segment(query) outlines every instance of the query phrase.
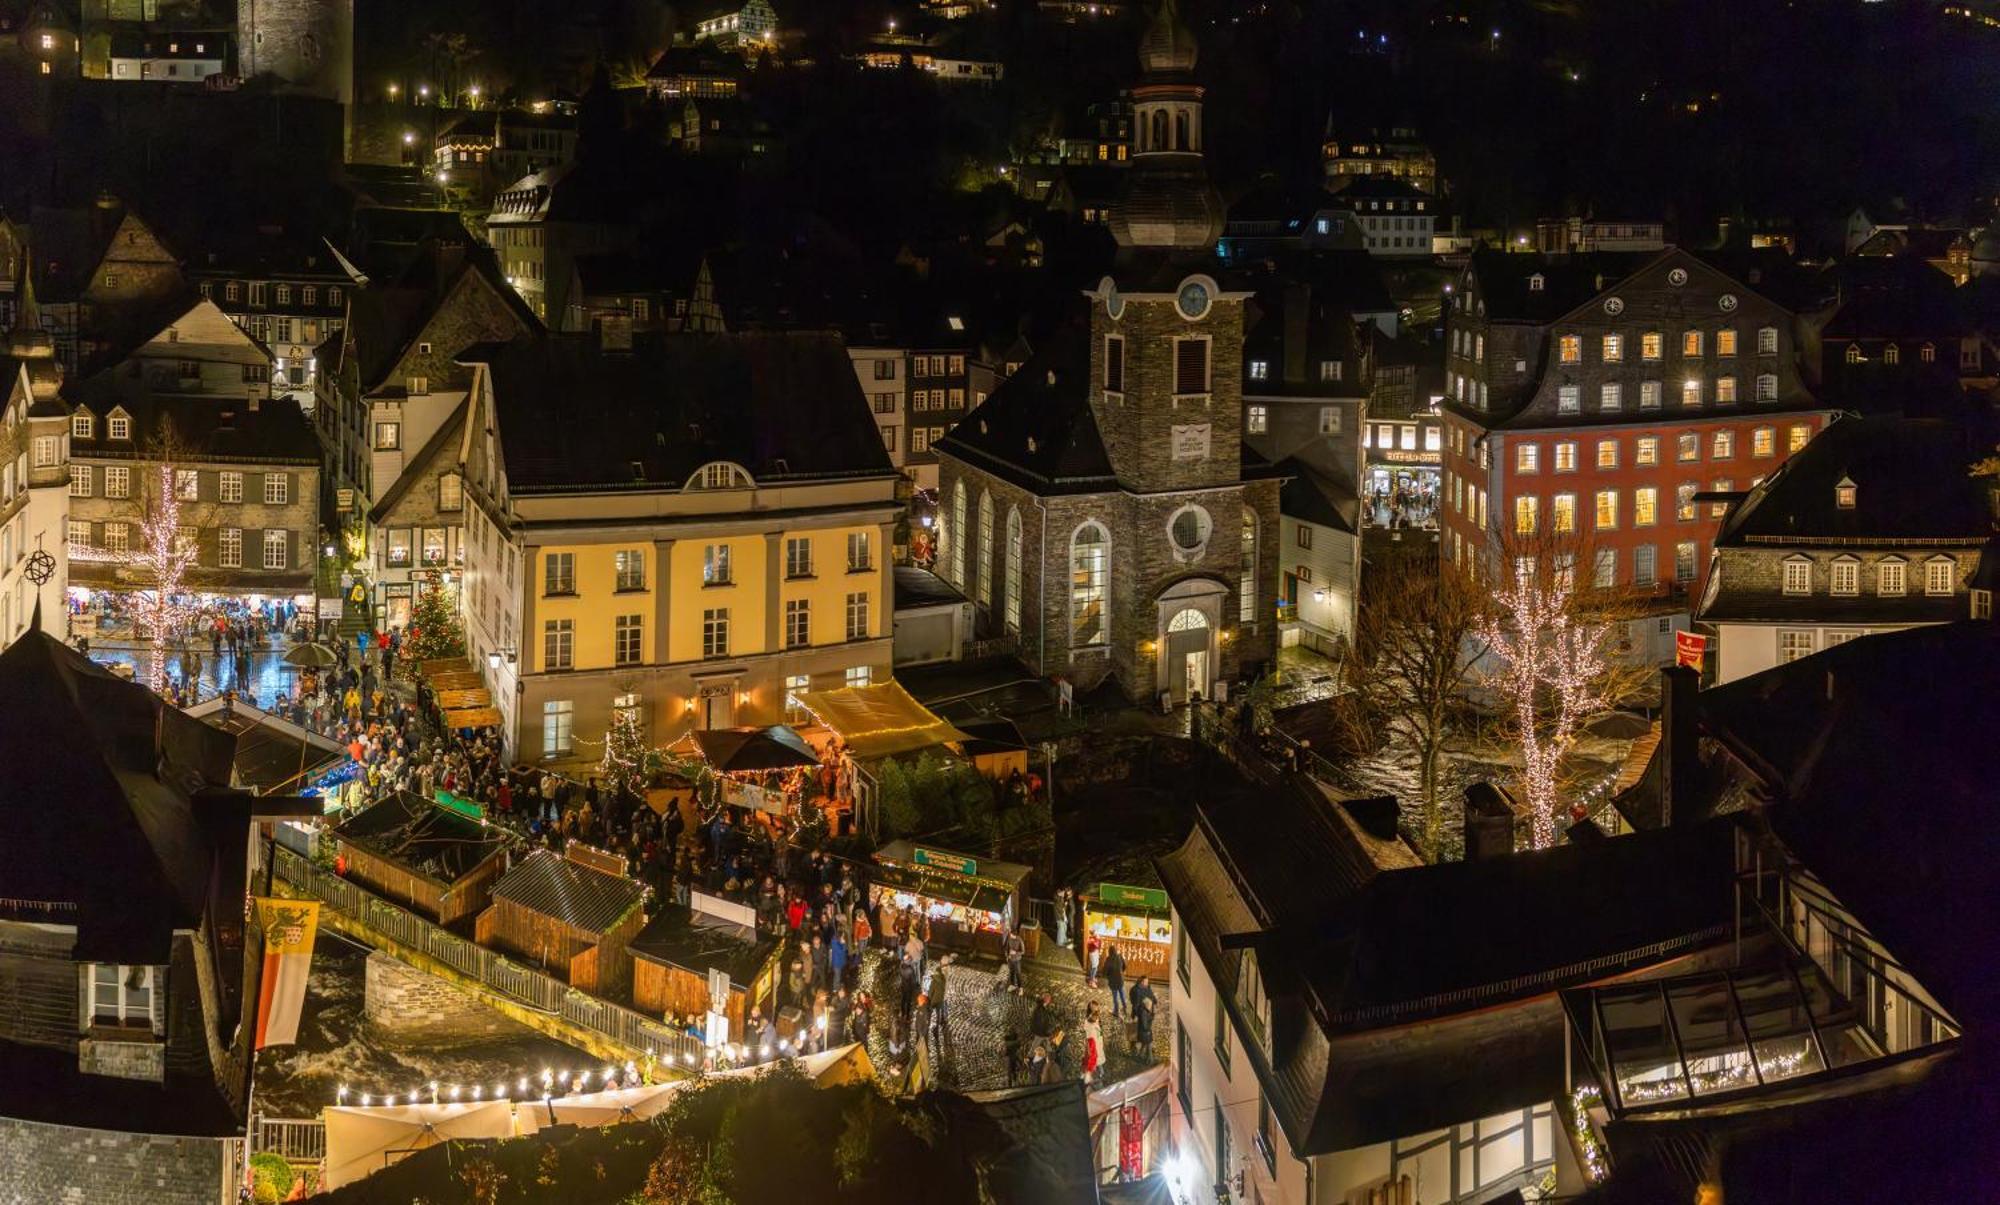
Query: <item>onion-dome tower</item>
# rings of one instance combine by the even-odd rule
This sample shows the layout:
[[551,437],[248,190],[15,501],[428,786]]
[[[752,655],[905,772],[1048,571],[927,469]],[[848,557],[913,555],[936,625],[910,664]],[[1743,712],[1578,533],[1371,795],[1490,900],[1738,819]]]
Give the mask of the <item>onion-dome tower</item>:
[[1110,228],[1120,247],[1199,251],[1212,249],[1223,229],[1224,206],[1208,175],[1202,152],[1202,89],[1193,79],[1198,50],[1194,36],[1180,20],[1176,0],[1164,0],[1139,45],[1142,79],[1132,90],[1138,142],[1123,194],[1110,217]]

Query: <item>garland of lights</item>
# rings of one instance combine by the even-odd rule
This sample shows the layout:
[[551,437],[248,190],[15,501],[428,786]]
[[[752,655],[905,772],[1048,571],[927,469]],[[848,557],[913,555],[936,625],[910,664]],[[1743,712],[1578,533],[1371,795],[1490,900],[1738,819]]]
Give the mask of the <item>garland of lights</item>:
[[[724,1044],[708,1048],[701,1058],[684,1051],[677,1061],[672,1055],[656,1056],[650,1051],[643,1060],[627,1060],[622,1067],[608,1063],[601,1068],[541,1069],[539,1075],[522,1075],[510,1082],[504,1079],[494,1082],[489,1090],[484,1082],[444,1084],[435,1080],[405,1093],[356,1093],[344,1082],[336,1089],[336,1104],[344,1107],[356,1102],[361,1107],[459,1103],[487,1101],[550,1101],[581,1094],[653,1085],[655,1073],[687,1077],[757,1065],[779,1058],[800,1058],[809,1052],[805,1044],[782,1039],[754,1048],[746,1044]],[[823,1014],[816,1018],[815,1026],[823,1033],[827,1023]]]
[[1608,1155],[1599,1138],[1587,1112],[1601,1102],[1601,1095],[1596,1087],[1586,1084],[1577,1086],[1571,1094],[1572,1128],[1576,1146],[1582,1157],[1582,1169],[1590,1183],[1602,1183],[1609,1173]]

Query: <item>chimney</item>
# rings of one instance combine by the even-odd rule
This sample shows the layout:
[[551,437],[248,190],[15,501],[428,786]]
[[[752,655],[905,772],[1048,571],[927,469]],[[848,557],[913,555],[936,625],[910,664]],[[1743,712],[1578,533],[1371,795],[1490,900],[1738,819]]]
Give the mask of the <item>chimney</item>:
[[1514,810],[1504,791],[1488,782],[1477,782],[1465,788],[1464,831],[1465,861],[1487,860],[1510,855],[1514,848]]
[[1395,795],[1384,795],[1344,800],[1340,804],[1361,828],[1371,836],[1381,840],[1394,840],[1398,837],[1399,804]]
[[1292,284],[1284,289],[1284,339],[1282,375],[1287,384],[1300,384],[1306,380],[1306,362],[1309,327],[1310,287],[1302,284]]
[[1661,768],[1660,789],[1662,820],[1665,824],[1688,823],[1704,818],[1708,810],[1693,797],[1700,784],[1699,754],[1696,721],[1700,672],[1689,666],[1673,665],[1662,668],[1661,695],[1660,742],[1655,754]]

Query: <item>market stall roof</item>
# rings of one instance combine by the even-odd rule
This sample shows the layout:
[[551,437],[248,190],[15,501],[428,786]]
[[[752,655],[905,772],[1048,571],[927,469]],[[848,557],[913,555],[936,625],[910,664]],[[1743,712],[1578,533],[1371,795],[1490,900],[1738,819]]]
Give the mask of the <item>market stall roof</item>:
[[433,689],[439,692],[482,688],[484,683],[481,677],[475,670],[441,672],[427,678]]
[[234,784],[262,795],[278,793],[295,794],[322,774],[350,759],[346,750],[333,740],[236,700],[220,695],[186,710],[187,714],[235,737]]
[[342,841],[394,865],[449,887],[515,841],[507,830],[481,822],[409,792],[397,792],[353,816],[333,830]]
[[725,970],[735,985],[752,984],[781,944],[777,936],[761,935],[753,928],[680,905],[666,905],[652,917],[644,929],[628,943],[633,956],[705,976],[711,970]]
[[965,739],[966,735],[932,713],[893,680],[871,685],[801,693],[800,701],[846,744],[853,756],[865,760],[889,756]]
[[586,867],[546,849],[537,849],[497,880],[492,890],[493,899],[509,901],[531,911],[559,920],[579,930],[601,934],[610,930],[626,913],[640,905],[645,889],[638,881]]
[[766,771],[818,765],[819,759],[815,750],[793,729],[784,725],[773,725],[765,728],[741,727],[697,731],[694,736],[705,760],[719,773]]
[[438,706],[446,712],[479,708],[491,707],[493,703],[490,693],[482,687],[465,689],[438,690],[437,697]]
[[426,680],[433,680],[440,675],[452,673],[464,673],[473,672],[473,667],[467,658],[461,656],[426,660],[421,663],[421,671]]
[[447,711],[444,718],[447,727],[454,730],[496,727],[504,723],[500,713],[496,708],[489,706],[480,706]]
[[[1013,889],[1032,873],[1032,868],[1026,865],[981,857],[977,858],[932,846],[921,846],[909,839],[897,839],[883,845],[873,854],[877,862],[885,865],[906,867],[921,872],[933,872],[951,877],[990,881]],[[970,863],[975,867],[969,873],[952,865],[954,861]]]

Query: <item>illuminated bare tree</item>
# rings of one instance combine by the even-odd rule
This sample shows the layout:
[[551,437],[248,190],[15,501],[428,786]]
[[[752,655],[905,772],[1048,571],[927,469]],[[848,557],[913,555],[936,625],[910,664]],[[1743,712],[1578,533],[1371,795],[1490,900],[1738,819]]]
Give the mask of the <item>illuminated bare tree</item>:
[[1529,813],[1531,847],[1544,849],[1555,842],[1566,767],[1587,722],[1624,700],[1648,670],[1620,660],[1612,647],[1620,621],[1630,617],[1630,596],[1617,587],[1599,586],[1577,575],[1595,564],[1589,545],[1570,530],[1513,536],[1500,541],[1500,558],[1490,574],[1491,609],[1481,620],[1478,632],[1492,654],[1486,681],[1503,703],[1502,728],[1521,756],[1520,788]]
[[140,587],[135,598],[139,620],[148,630],[150,656],[146,681],[158,693],[167,686],[168,640],[180,636],[196,608],[188,590],[198,559],[197,520],[191,512],[195,498],[195,470],[186,466],[191,452],[178,437],[170,422],[165,422],[149,443],[137,474],[136,500],[139,541],[123,556],[124,575]]

